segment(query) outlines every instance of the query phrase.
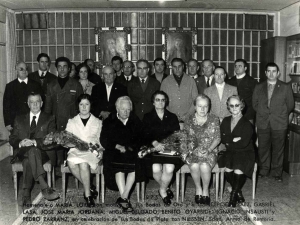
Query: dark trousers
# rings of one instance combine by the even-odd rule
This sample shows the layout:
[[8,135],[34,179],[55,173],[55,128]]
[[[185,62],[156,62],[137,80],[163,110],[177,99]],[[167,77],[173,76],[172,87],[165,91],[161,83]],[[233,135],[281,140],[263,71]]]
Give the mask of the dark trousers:
[[260,167],[260,174],[264,175],[268,175],[270,170],[270,175],[275,176],[281,176],[283,169],[283,163],[284,151],[287,129],[281,130],[273,130],[269,125],[267,129],[257,129],[258,141],[258,152]]
[[25,157],[23,161],[22,160],[23,170],[23,188],[30,189],[31,189],[33,182],[33,181],[37,181],[38,177],[45,174],[45,171],[43,167],[43,164],[47,162],[49,159],[48,155],[43,151],[33,146],[30,150],[25,153],[24,157]]

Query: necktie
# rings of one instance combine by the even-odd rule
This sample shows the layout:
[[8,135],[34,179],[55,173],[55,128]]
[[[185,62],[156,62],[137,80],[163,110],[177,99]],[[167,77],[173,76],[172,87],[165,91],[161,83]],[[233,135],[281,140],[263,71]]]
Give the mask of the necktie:
[[143,85],[145,83],[145,79],[144,79],[141,80]]
[[37,126],[36,122],[35,118],[36,120],[36,116],[33,116],[33,118],[30,125],[30,138],[31,140],[34,136],[36,127]]
[[129,80],[129,78],[127,76],[126,79],[127,83]]
[[42,72],[42,73],[40,77],[41,84],[43,85],[44,80],[45,76],[45,72]]
[[206,82],[207,87],[210,87],[210,82],[209,84],[210,78],[207,78],[207,84]]

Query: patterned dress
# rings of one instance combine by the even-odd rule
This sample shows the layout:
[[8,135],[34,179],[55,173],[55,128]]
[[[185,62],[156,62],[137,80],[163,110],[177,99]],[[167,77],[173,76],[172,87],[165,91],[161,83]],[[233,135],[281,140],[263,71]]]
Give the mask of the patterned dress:
[[207,163],[213,168],[215,164],[217,159],[218,149],[217,147],[211,151],[208,151],[211,145],[214,140],[220,139],[220,133],[219,118],[211,114],[207,114],[207,120],[204,124],[200,125],[197,122],[195,114],[190,116],[186,123],[184,128],[187,133],[187,148],[188,154],[186,158],[188,162],[193,163]]

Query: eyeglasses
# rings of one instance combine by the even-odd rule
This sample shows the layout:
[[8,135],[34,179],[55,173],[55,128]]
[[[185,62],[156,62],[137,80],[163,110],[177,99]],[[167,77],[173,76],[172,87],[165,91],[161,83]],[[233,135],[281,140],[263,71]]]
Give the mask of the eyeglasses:
[[155,101],[158,102],[165,102],[167,100],[163,99],[160,99],[156,98]]
[[229,106],[230,108],[234,108],[235,107],[236,108],[240,106],[240,104],[236,104],[234,105],[230,104]]
[[132,68],[132,66],[124,66],[124,68]]

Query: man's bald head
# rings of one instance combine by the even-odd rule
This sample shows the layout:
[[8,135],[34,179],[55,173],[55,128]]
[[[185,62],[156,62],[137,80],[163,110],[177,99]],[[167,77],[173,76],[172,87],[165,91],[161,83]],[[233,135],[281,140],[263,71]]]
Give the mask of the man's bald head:
[[110,86],[111,85],[112,85],[116,77],[116,73],[112,66],[107,66],[102,69],[103,78],[105,83]]
[[17,73],[17,77],[22,80],[26,79],[28,75],[27,68],[27,66],[25,62],[21,61],[17,63],[15,68]]

